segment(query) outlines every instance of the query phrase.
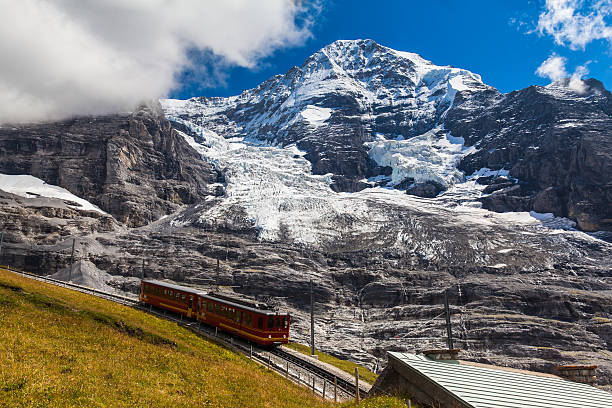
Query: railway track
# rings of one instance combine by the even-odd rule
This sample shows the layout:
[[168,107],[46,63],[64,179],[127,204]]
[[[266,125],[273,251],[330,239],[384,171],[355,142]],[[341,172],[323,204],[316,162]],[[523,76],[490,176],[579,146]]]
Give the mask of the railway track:
[[[281,347],[269,351],[274,355],[278,356],[284,360],[291,362],[297,366],[301,366],[308,370],[317,374],[322,379],[330,384],[334,384],[345,394],[349,395],[354,399],[356,392],[356,388],[355,383],[328,371],[324,368],[305,359],[296,354],[290,353],[286,351]],[[368,392],[364,388],[360,387],[360,397],[364,398]]]
[[[356,395],[356,388],[355,383],[334,372],[327,370],[320,364],[312,362],[308,356],[304,356],[284,350],[283,347],[264,349],[220,331],[213,327],[191,320],[186,319],[169,311],[141,305],[138,299],[104,291],[89,287],[34,274],[0,265],[0,268],[25,277],[63,287],[102,298],[150,313],[164,319],[172,321],[192,331],[235,351],[239,352],[277,372],[294,382],[312,389],[313,393],[319,394],[324,398],[339,400],[355,399]],[[360,397],[365,397],[368,390],[360,386]]]

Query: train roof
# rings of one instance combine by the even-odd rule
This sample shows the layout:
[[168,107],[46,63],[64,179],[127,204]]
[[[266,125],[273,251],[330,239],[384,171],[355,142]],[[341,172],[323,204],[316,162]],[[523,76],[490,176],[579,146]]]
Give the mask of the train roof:
[[178,285],[163,281],[151,279],[146,279],[141,282],[157,285],[163,287],[197,295],[208,299],[217,301],[231,306],[265,315],[287,315],[290,313],[282,313],[273,309],[269,305],[251,300],[213,292],[212,294],[195,288]]
[[178,285],[163,281],[151,279],[146,279],[141,281],[144,283],[148,283],[168,288],[176,290],[194,294],[198,295],[202,295],[207,293],[203,291],[195,288],[183,286]]
[[263,302],[258,302],[253,299],[243,298],[217,292],[208,292],[207,295],[216,298],[234,303],[241,305],[247,306],[253,308],[265,310],[272,310],[273,308],[269,305]]
[[[200,295],[204,298],[220,302],[227,305],[241,309],[251,311],[259,314],[268,315],[289,315],[289,313],[283,312],[282,313],[276,310],[274,310],[266,304],[259,304],[255,302],[251,302],[245,299],[242,299],[216,293],[201,293]],[[257,307],[254,305],[265,305],[266,308]]]

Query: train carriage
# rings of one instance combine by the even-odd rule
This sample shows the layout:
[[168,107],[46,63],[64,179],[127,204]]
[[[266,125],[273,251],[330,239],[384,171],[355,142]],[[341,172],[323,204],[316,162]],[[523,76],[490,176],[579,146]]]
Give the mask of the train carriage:
[[289,339],[290,315],[286,313],[279,313],[265,304],[223,294],[215,293],[206,293],[192,288],[176,285],[161,281],[147,279],[141,282],[140,302],[171,311],[200,321],[260,345],[275,345],[288,343]]
[[197,313],[198,298],[204,293],[192,288],[176,285],[161,281],[147,279],[142,281],[140,294],[139,298],[140,302],[164,309],[169,310],[187,317],[195,317]]
[[286,313],[280,313],[271,309],[267,305],[216,293],[208,293],[200,296],[200,314],[198,318],[202,321],[255,343],[263,345],[286,344],[289,340],[290,315]]

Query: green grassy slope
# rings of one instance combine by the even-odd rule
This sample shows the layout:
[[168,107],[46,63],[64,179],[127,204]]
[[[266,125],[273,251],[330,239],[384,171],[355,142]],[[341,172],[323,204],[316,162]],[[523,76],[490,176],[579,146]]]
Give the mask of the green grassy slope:
[[[377,375],[368,369],[350,361],[346,360],[342,360],[325,353],[315,350],[315,353],[320,361],[330,364],[344,371],[353,376],[355,371],[355,367],[358,367],[359,377],[360,379],[372,384],[376,381]],[[307,355],[311,353],[310,347],[299,343],[291,342],[285,346]]]
[[[28,279],[0,269],[0,407],[144,407],[322,407],[335,405],[312,395],[308,389],[300,387],[242,356],[216,345],[173,323],[103,299]],[[373,408],[403,408],[407,406],[400,398],[382,397],[363,401],[359,406]],[[357,406],[353,401],[338,406],[349,407]]]

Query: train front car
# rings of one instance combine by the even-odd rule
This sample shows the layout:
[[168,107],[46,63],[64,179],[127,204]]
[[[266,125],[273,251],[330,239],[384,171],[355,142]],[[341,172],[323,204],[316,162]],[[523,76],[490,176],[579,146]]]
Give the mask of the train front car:
[[279,345],[288,343],[289,337],[290,318],[289,314],[275,311],[265,304],[217,293],[210,293],[205,295],[201,295],[199,300],[200,313],[198,318],[207,324],[218,327],[222,330],[257,344],[265,346]]
[[168,310],[185,316],[189,318],[198,316],[198,299],[204,293],[192,288],[176,285],[161,281],[147,279],[142,281],[141,286],[141,290],[139,298],[141,303],[147,304],[159,308]]

